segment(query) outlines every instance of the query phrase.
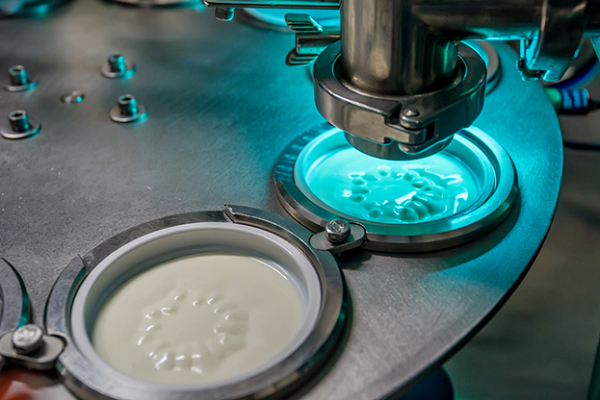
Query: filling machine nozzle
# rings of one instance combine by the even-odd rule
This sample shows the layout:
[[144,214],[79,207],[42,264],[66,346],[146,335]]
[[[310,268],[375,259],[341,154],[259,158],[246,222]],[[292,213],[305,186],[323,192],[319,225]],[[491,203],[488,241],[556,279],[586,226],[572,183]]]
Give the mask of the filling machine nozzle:
[[486,66],[475,50],[459,42],[467,39],[490,40],[521,40],[521,52],[517,67],[525,80],[543,79],[558,82],[578,52],[582,37],[589,36],[598,52],[600,44],[600,0],[280,0],[203,0],[208,7],[217,7],[216,17],[226,20],[233,18],[235,8],[340,8],[341,27],[323,27],[306,14],[287,14],[287,24],[296,34],[296,47],[287,55],[287,65],[306,65],[314,61],[315,102],[320,112],[330,123],[344,131],[350,144],[364,153],[380,158],[398,160],[421,158],[437,153],[447,146],[455,133],[472,124],[481,112],[484,103]]

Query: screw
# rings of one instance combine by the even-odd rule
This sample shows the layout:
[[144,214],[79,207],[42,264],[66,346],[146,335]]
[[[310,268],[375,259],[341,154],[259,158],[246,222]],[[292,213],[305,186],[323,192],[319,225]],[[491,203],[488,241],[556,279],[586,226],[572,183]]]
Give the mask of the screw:
[[111,72],[122,73],[126,72],[127,69],[125,57],[120,54],[111,54],[108,58],[108,64]]
[[28,355],[37,350],[42,346],[44,333],[42,328],[34,324],[28,324],[13,332],[12,337],[12,346],[18,354]]
[[17,65],[9,68],[8,73],[12,86],[23,86],[30,82],[25,67],[21,65]]
[[420,115],[420,113],[418,110],[414,109],[407,109],[402,113],[407,117],[416,117]]
[[13,112],[8,115],[8,119],[12,130],[19,133],[27,132],[30,128],[29,118],[26,111],[18,110]]
[[127,94],[122,96],[118,100],[118,106],[121,114],[127,116],[132,116],[138,113],[137,101],[133,95]]
[[231,21],[234,17],[235,12],[235,8],[227,8],[219,7],[215,9],[215,18],[221,21]]
[[341,244],[347,241],[349,237],[351,232],[351,228],[348,222],[343,220],[332,220],[327,223],[325,227],[326,236],[329,241],[333,244]]

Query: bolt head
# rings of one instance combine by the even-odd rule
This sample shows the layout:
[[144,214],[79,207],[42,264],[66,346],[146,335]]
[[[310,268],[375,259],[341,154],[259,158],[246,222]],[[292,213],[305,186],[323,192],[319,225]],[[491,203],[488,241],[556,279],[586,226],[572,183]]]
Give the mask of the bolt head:
[[351,228],[348,222],[344,220],[339,219],[337,220],[333,220],[328,222],[325,227],[326,236],[329,241],[334,244],[341,244],[347,241],[349,237],[351,232]]
[[403,111],[404,116],[409,117],[416,117],[420,115],[420,113],[418,110],[414,109],[407,109]]
[[16,352],[20,354],[29,354],[40,348],[43,343],[43,338],[44,332],[42,328],[34,324],[28,324],[13,332],[12,337],[12,345]]

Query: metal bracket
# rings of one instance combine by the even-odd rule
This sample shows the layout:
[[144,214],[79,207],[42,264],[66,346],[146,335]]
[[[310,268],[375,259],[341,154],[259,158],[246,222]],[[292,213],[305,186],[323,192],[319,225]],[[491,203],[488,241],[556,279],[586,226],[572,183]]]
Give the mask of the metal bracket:
[[539,35],[532,39],[521,39],[521,54],[517,66],[524,80],[535,80],[541,78],[547,81],[555,82],[560,80],[571,64],[578,51],[584,34],[586,23],[586,11],[587,0],[544,0]]
[[64,348],[64,344],[62,340],[53,336],[46,335],[42,328],[37,325],[29,324],[5,334],[0,339],[0,355],[7,361],[24,366],[27,368],[37,370],[47,370],[53,368],[56,360]]
[[312,247],[318,250],[322,250],[327,251],[334,255],[357,248],[363,245],[366,239],[366,230],[361,225],[354,223],[349,223],[343,220],[334,220],[327,223],[325,230],[310,237],[310,243]]
[[290,51],[286,58],[286,65],[291,66],[301,66],[308,65],[315,61],[321,53],[332,44],[340,40],[340,27],[324,27],[307,14],[298,14],[292,13],[285,16],[286,22],[288,26],[296,35],[296,43],[295,48]]

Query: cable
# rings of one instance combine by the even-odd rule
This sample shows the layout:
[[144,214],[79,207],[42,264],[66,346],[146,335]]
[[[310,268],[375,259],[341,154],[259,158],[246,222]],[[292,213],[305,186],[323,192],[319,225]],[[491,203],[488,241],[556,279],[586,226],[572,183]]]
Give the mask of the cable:
[[[589,92],[585,89],[568,89],[546,88],[545,92],[559,115],[586,115],[590,112],[595,110],[600,109],[600,101],[591,99]],[[572,150],[589,151],[600,151],[600,143],[588,143],[563,140],[563,146]]]
[[556,111],[560,115],[586,115],[590,112],[600,108],[600,102],[592,99],[587,89],[568,89],[546,88],[545,91]]

